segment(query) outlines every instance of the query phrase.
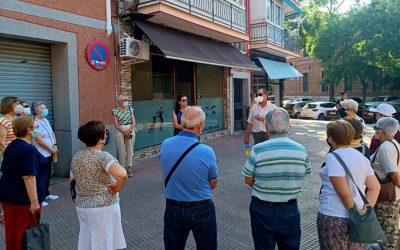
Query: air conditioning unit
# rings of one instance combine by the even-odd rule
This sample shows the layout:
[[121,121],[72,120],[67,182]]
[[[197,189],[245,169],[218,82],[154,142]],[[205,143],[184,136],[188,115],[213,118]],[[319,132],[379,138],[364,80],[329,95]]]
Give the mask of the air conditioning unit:
[[148,43],[129,37],[125,37],[127,38],[121,38],[120,43],[120,57],[123,59],[128,59],[145,60],[149,60],[150,45]]

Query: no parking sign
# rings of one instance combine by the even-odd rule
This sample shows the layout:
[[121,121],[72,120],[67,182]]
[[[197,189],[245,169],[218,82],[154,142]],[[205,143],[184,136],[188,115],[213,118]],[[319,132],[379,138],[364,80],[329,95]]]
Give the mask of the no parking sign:
[[102,70],[106,68],[109,63],[110,59],[110,56],[109,51],[105,43],[96,40],[88,45],[87,50],[87,54],[86,52],[88,62],[94,69],[98,70]]

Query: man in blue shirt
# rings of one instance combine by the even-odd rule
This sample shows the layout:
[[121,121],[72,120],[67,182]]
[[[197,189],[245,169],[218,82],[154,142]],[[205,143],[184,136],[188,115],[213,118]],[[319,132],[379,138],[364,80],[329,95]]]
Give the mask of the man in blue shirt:
[[[190,151],[182,160],[176,168],[166,185],[165,191],[166,203],[164,218],[164,244],[166,250],[177,250],[184,249],[188,235],[192,230],[196,243],[197,249],[206,249],[208,250],[217,249],[217,233],[215,209],[212,199],[212,191],[217,185],[218,168],[216,162],[216,157],[211,147],[203,144],[199,144]],[[167,139],[162,143],[160,151],[160,161],[164,182],[177,161],[186,150],[194,144],[198,142],[198,136],[204,128],[205,118],[205,114],[200,107],[192,106],[188,106],[183,113],[181,122],[183,129],[178,135]]]

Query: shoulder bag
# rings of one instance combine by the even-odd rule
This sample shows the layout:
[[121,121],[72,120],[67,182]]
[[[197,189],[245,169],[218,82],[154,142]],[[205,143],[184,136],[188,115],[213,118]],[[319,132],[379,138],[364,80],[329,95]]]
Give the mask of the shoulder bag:
[[33,226],[33,216],[31,212],[30,215],[30,227],[24,232],[22,242],[22,249],[25,250],[50,250],[50,238],[49,225],[47,224],[42,224],[40,218],[40,214],[38,213],[34,214],[37,216],[38,224],[37,226]]
[[168,174],[164,183],[165,187],[166,188],[171,177],[174,172],[180,163],[187,154],[193,149],[201,143],[199,142],[197,142],[193,144],[187,149],[185,151],[176,162]]
[[371,207],[368,201],[365,196],[358,187],[353,178],[347,166],[340,156],[337,153],[333,152],[332,153],[344,169],[346,174],[352,181],[356,187],[367,209],[367,211],[362,216],[358,211],[356,206],[352,208],[349,212],[349,227],[348,231],[349,235],[349,241],[357,243],[387,243],[387,239],[377,219],[375,211],[373,207]]
[[[390,174],[389,174],[387,178],[383,180],[382,180],[376,175],[381,185],[381,189],[378,198],[377,202],[394,202],[396,199],[396,191],[394,183],[392,181]],[[399,150],[396,145],[393,141],[388,141],[390,142],[395,146],[398,154],[397,160],[397,164],[399,161],[400,154]],[[372,163],[374,163],[376,157],[379,150],[379,148],[378,148],[372,160]]]

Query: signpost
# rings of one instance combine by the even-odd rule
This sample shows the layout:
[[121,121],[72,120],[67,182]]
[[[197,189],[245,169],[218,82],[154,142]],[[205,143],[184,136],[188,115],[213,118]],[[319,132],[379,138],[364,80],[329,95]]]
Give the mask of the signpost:
[[110,54],[106,44],[100,41],[96,40],[88,45],[86,53],[87,59],[89,64],[96,70],[101,70],[105,69],[108,65],[110,60]]

